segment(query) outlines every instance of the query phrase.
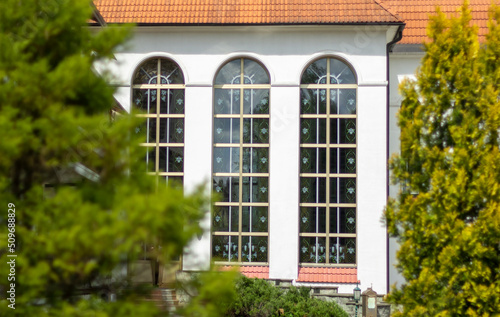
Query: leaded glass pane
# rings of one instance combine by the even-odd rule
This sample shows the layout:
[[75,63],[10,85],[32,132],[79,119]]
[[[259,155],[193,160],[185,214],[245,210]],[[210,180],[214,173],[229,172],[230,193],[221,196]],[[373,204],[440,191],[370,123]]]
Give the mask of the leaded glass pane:
[[215,176],[213,178],[213,189],[215,193],[219,196],[221,202],[238,202],[239,190],[239,177]]
[[133,83],[134,85],[139,84],[156,84],[157,82],[158,70],[158,59],[151,59],[140,65],[134,76]]
[[326,144],[326,119],[300,119],[301,124],[300,129],[301,143],[312,144]]
[[214,148],[213,152],[214,157],[213,161],[214,173],[239,173],[239,159],[240,147],[235,147],[231,148]]
[[242,236],[242,247],[241,254],[242,262],[267,262],[268,246],[268,237],[252,236]]
[[184,89],[162,89],[160,92],[160,114],[184,114]]
[[[340,263],[339,260],[339,247],[338,238],[330,238],[330,244],[328,252],[329,252],[329,259],[330,263]],[[343,252],[343,248],[342,246],[341,252]]]
[[240,119],[215,118],[214,121],[214,143],[240,143]]
[[242,232],[266,232],[268,229],[268,208],[266,207],[242,206]]
[[214,208],[213,223],[213,227],[214,231],[233,232],[238,232],[239,217],[238,212],[238,207],[216,206]]
[[300,202],[307,203],[305,202],[314,203],[324,203],[326,202],[325,198],[326,194],[326,178],[318,178],[300,177]]
[[356,179],[354,178],[339,178],[339,193],[340,203],[356,203]]
[[146,118],[142,123],[135,128],[135,133],[141,136],[142,139],[144,143],[156,143],[156,125],[157,119],[155,118]]
[[343,149],[339,149],[340,155],[340,172],[343,173],[356,173],[356,149],[354,148],[341,148]]
[[243,114],[269,114],[269,89],[245,89],[243,92]]
[[329,232],[332,233],[338,233],[338,208],[330,208],[330,215]]
[[176,63],[169,60],[164,59],[160,59],[161,67],[161,78],[160,83],[163,84],[184,84],[184,80],[182,71],[181,71],[179,66]]
[[300,207],[300,233],[326,233],[326,212],[324,207]]
[[159,164],[158,168],[160,172],[183,172],[183,147],[176,148],[168,147],[159,147]]
[[340,125],[340,144],[355,144],[356,142],[356,120],[354,119],[339,119]]
[[243,162],[242,173],[268,173],[269,159],[269,148],[243,148]]
[[356,84],[356,78],[353,72],[349,66],[343,62],[337,59],[330,59],[330,84]]
[[252,217],[251,226],[251,232],[267,232],[268,230],[268,223],[269,219],[268,212],[268,207],[247,207],[250,208],[250,209]]
[[300,173],[326,173],[326,149],[322,148],[301,148],[300,151],[301,156],[300,157]]
[[215,83],[216,85],[227,84],[240,84],[241,74],[241,59],[237,59],[232,61],[231,61],[226,64],[221,68],[216,77]]
[[337,203],[338,201],[338,189],[337,191],[338,185],[337,187],[338,178],[330,178],[330,199],[330,203]]
[[147,150],[145,159],[146,163],[146,171],[149,172],[153,172],[155,171],[156,153],[156,148],[152,147],[148,147]]
[[340,114],[356,114],[356,89],[339,89],[338,91],[340,110]]
[[330,173],[336,173],[338,172],[338,168],[337,164],[338,160],[337,154],[340,149],[334,148],[330,148]]
[[352,264],[356,263],[356,238],[330,238],[330,263],[339,263]]
[[240,89],[215,89],[214,94],[214,114],[240,114]]
[[252,60],[248,59],[244,59],[244,84],[269,84],[269,76],[264,68],[258,63]]
[[169,136],[169,143],[184,143],[184,119],[171,118],[169,123],[169,127],[170,131]]
[[269,119],[262,119],[248,118],[244,120],[243,133],[243,143],[269,143]]
[[341,90],[339,89],[331,89],[330,92],[330,114],[334,115],[337,114],[338,114],[338,110],[339,96]]
[[269,189],[268,182],[268,177],[243,177],[242,202],[268,202],[268,193]]
[[223,261],[238,261],[238,237],[232,236],[215,236],[214,234],[212,241],[212,256],[218,260]]
[[326,78],[327,74],[327,59],[325,58],[316,61],[309,66],[303,74],[301,80],[301,84],[326,84],[327,82]]
[[339,233],[355,233],[356,231],[356,209],[352,208],[339,208],[340,220],[340,228]]
[[242,226],[241,231],[244,232],[250,232],[250,228],[252,220],[250,214],[250,210],[248,206],[243,206],[242,209]]
[[184,119],[178,118],[160,118],[160,126],[159,143],[184,143]]
[[163,89],[161,90],[160,91],[160,113],[163,114],[168,113],[168,109],[170,105],[171,100],[169,95],[169,91],[164,89]]
[[301,102],[301,114],[326,114],[326,107],[327,103],[326,98],[327,98],[326,93],[326,89],[311,89],[301,88],[301,94],[300,98]]
[[339,133],[338,128],[338,120],[340,119],[330,119],[330,144],[338,144],[338,137]]
[[[146,90],[138,89],[134,89],[133,92],[132,100],[134,105],[139,109],[148,114],[152,114],[156,113],[156,89],[150,89]],[[152,93],[152,92],[154,91],[154,97]]]
[[300,262],[309,263],[326,263],[326,239],[321,237],[300,237],[300,247],[299,251],[300,255]]

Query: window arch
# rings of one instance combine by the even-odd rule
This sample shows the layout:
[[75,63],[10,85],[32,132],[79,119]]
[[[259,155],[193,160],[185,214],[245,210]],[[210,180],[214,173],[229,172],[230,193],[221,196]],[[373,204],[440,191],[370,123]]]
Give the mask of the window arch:
[[185,87],[183,74],[178,64],[168,59],[162,58],[153,58],[145,61],[135,71],[132,81],[132,104],[143,112],[137,116],[146,118],[145,122],[135,132],[142,134],[145,142],[140,145],[148,148],[145,160],[147,173],[158,175],[168,183],[182,183],[183,179],[184,151],[184,91]]
[[212,242],[212,256],[217,262],[240,263],[248,262],[266,264],[268,260],[269,179],[269,104],[270,82],[268,72],[256,61],[245,58],[238,58],[227,63],[219,70],[215,78],[214,94],[213,169],[213,189],[219,196],[219,201],[215,203],[212,224],[213,231]]
[[335,58],[328,57],[317,60],[310,64],[302,75],[300,89],[300,205],[299,261],[304,265],[314,263],[352,265],[356,263],[356,133],[357,78],[352,68],[343,61]]

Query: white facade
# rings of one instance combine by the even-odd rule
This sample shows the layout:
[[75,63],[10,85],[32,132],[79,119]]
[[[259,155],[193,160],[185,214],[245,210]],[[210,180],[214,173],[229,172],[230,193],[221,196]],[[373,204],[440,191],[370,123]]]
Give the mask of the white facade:
[[[418,47],[414,52],[398,53],[392,53],[389,60],[390,66],[390,78],[389,76],[390,90],[389,125],[389,149],[390,155],[399,154],[400,150],[400,130],[397,124],[397,115],[401,105],[402,98],[399,92],[399,84],[405,79],[413,79],[419,66],[424,53]],[[394,266],[397,262],[396,257],[396,252],[400,248],[394,238],[389,238],[389,284],[392,285],[396,284],[400,286],[404,283],[404,279]],[[390,197],[396,198],[399,190],[398,186],[391,185],[389,188]]]
[[[358,78],[357,123],[357,267],[358,279],[365,288],[371,286],[380,294],[386,293],[388,287],[387,234],[381,219],[387,196],[387,156],[388,148],[387,131],[389,124],[387,120],[387,43],[392,39],[396,26],[366,26],[362,29],[344,26],[203,26],[171,27],[139,27],[123,52],[116,54],[117,64],[107,66],[113,75],[112,84],[118,87],[115,98],[128,111],[131,106],[131,82],[134,71],[144,61],[152,57],[162,57],[170,59],[181,67],[185,78],[185,120],[184,185],[187,192],[203,182],[211,190],[210,181],[212,177],[213,85],[215,75],[222,65],[234,58],[243,57],[254,59],[262,64],[270,74],[270,117],[269,254],[269,279],[297,279],[299,264],[299,86],[302,73],[309,64],[317,59],[327,57],[339,57],[351,65]],[[195,239],[183,256],[183,270],[204,270],[209,268],[211,255],[210,216],[208,212],[204,224],[207,232],[199,239]],[[339,293],[352,293],[353,284],[339,284]]]

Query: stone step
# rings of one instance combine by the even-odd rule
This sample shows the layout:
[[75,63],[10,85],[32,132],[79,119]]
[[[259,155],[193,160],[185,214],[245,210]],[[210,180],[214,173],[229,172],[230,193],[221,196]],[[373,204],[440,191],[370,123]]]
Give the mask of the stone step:
[[164,311],[174,312],[179,306],[179,302],[177,298],[176,293],[174,289],[156,289],[151,292],[151,294],[140,300],[144,302],[148,302],[152,303],[161,310]]

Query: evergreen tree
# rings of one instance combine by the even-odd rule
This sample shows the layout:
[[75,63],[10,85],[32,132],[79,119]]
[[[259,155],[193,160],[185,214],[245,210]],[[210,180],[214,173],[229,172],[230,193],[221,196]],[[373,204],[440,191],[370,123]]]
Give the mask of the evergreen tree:
[[415,82],[405,82],[401,88],[403,100],[399,116],[401,131],[401,153],[391,159],[390,166],[395,182],[404,188],[397,198],[389,201],[385,216],[390,235],[398,239],[401,247],[397,255],[399,269],[407,282],[398,289],[393,289],[389,297],[393,303],[403,305],[403,310],[394,316],[496,316],[500,311],[500,155],[499,147],[500,115],[499,89],[500,77],[500,9],[494,6],[491,11],[488,34],[484,45],[479,45],[477,27],[471,25],[471,13],[466,2],[462,8],[460,16],[448,19],[440,10],[431,18],[428,33],[432,41],[425,45],[425,54]]
[[[164,263],[179,256],[190,239],[201,231],[199,223],[209,202],[201,193],[185,196],[182,192],[157,184],[156,177],[144,174],[145,149],[138,146],[139,141],[132,131],[141,123],[126,113],[112,123],[109,116],[113,101],[113,91],[102,77],[93,73],[93,64],[112,58],[113,51],[128,37],[130,28],[103,28],[93,33],[85,26],[93,13],[90,0],[2,0],[0,4],[0,150],[0,235],[4,238],[0,247],[0,316],[154,316],[159,313],[153,305],[137,301],[143,294],[118,271],[139,257],[143,243],[162,247],[147,255]],[[196,302],[200,317],[217,315],[217,305],[213,306],[214,298],[219,304],[231,293],[218,275],[214,288],[204,284],[205,289],[199,294],[211,294],[208,300]],[[100,297],[106,290],[117,294],[117,302],[105,302]],[[199,308],[212,302],[209,311]]]

